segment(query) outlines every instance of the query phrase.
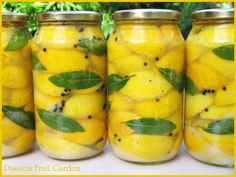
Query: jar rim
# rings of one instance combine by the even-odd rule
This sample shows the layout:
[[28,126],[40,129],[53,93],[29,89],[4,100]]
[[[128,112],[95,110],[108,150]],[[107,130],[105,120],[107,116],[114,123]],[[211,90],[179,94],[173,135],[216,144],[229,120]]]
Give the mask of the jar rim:
[[27,22],[29,20],[29,16],[27,14],[21,13],[4,12],[3,12],[2,15],[2,21],[5,22]]
[[221,8],[223,9],[217,8],[213,8],[215,9],[209,9],[199,10],[192,13],[192,18],[194,21],[201,20],[218,19],[233,19],[234,17],[234,8]]
[[159,20],[157,19],[164,20],[172,20],[176,21],[179,20],[180,16],[180,14],[178,11],[169,9],[131,9],[129,10],[121,10],[117,11],[112,14],[112,17],[114,21],[131,20],[150,20],[154,19]]
[[102,18],[101,14],[97,12],[91,11],[66,11],[62,12],[50,11],[48,12],[40,13],[36,15],[36,20],[39,22],[48,22],[65,21],[88,21],[97,22],[101,22]]

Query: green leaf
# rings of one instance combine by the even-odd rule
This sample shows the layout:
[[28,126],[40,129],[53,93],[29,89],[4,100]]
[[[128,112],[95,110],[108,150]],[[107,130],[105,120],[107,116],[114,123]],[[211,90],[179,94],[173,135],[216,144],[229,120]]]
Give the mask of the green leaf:
[[104,39],[80,39],[78,44],[76,45],[78,46],[87,50],[87,51],[99,56],[104,56],[102,55],[106,54],[107,46],[107,41]]
[[31,112],[24,111],[22,108],[12,107],[13,106],[2,105],[2,110],[3,112],[11,121],[20,126],[27,129],[35,129],[35,123],[34,114]]
[[227,119],[217,120],[210,123],[207,128],[203,128],[203,130],[211,134],[221,135],[234,134],[234,119],[232,118]]
[[26,45],[27,45],[28,41],[28,37],[29,38],[25,30],[21,29],[16,29],[12,36],[11,37],[7,45],[4,50],[5,51],[14,51],[18,50],[22,48]]
[[38,70],[47,70],[45,66],[41,63],[39,59],[35,53],[32,53],[32,61],[33,69]]
[[159,71],[164,78],[179,91],[181,91],[179,92],[183,91],[184,87],[184,74],[180,73],[177,72],[168,68],[158,68]]
[[129,127],[134,130],[136,134],[153,135],[164,135],[169,133],[176,128],[176,125],[170,121],[165,119],[153,118],[142,118],[138,119],[130,120],[126,122],[123,122]]
[[86,131],[84,129],[79,123],[72,119],[66,117],[59,113],[54,112],[50,112],[39,108],[38,113],[41,119],[44,123],[50,127],[59,131],[66,132],[71,132],[69,133],[78,132],[82,132]]
[[100,76],[93,72],[87,71],[75,71],[71,72],[65,72],[58,75],[51,76],[49,79],[50,82],[57,86],[66,88],[71,89],[86,89],[94,86],[101,82],[102,78]]
[[226,46],[221,46],[214,49],[212,49],[212,52],[216,55],[223,59],[228,60],[229,60],[233,61],[234,59],[234,45],[224,45]]
[[114,92],[119,90],[124,87],[130,78],[134,76],[125,76],[123,77],[116,74],[111,74],[113,75],[109,75],[108,78],[108,94],[110,94]]
[[199,91],[193,82],[191,78],[186,75],[186,92],[192,94],[190,95],[194,95],[198,93],[199,93]]

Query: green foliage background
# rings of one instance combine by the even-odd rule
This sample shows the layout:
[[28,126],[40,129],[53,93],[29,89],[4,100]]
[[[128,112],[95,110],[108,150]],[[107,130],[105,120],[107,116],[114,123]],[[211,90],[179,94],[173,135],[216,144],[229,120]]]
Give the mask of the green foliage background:
[[35,20],[36,13],[51,11],[72,11],[87,10],[96,11],[102,13],[103,17],[102,26],[102,30],[107,38],[112,31],[114,27],[114,23],[111,18],[111,15],[114,11],[126,9],[145,8],[152,8],[173,9],[177,10],[181,12],[181,18],[179,24],[179,26],[184,37],[186,37],[189,32],[191,28],[191,13],[197,10],[209,8],[228,8],[233,6],[233,3],[222,3],[224,2],[216,3],[212,3],[206,2],[208,3],[200,2],[196,3],[192,2],[172,2],[174,3],[168,2],[150,2],[146,3],[142,2],[137,3],[113,2],[3,2],[3,6],[2,12],[19,12],[28,14],[30,16],[29,29],[33,36],[37,28],[37,24]]

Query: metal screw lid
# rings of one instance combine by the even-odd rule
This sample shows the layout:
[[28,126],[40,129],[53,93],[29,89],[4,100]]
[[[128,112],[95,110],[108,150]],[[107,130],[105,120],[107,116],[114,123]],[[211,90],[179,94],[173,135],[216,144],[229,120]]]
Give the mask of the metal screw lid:
[[21,13],[15,13],[7,12],[3,12],[2,15],[2,21],[5,22],[27,22],[29,20],[29,16],[27,14]]
[[131,10],[122,10],[114,12],[112,15],[113,20],[117,21],[124,20],[140,20],[145,19],[143,20],[154,19],[158,19],[171,20],[175,20],[175,21],[179,20],[180,16],[180,14],[179,12],[175,10],[165,9],[133,9]]
[[101,22],[102,18],[101,14],[97,12],[89,11],[73,11],[57,12],[51,11],[49,12],[41,13],[37,14],[36,19],[36,20],[40,22],[44,22],[65,21],[88,21],[97,22]]
[[192,19],[195,20],[201,20],[218,19],[233,19],[234,17],[234,8],[227,8],[221,9],[217,8],[215,9],[210,9],[200,10],[192,13]]

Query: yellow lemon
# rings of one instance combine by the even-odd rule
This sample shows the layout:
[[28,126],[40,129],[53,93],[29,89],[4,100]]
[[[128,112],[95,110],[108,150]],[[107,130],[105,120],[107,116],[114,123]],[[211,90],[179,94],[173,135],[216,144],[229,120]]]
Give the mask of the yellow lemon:
[[162,24],[160,28],[162,36],[163,36],[165,42],[168,49],[169,49],[178,45],[182,43],[183,45],[184,41],[184,40],[180,31],[177,25],[173,24]]
[[213,70],[216,71],[228,79],[233,80],[234,76],[234,61],[225,60],[219,57],[212,52],[208,52],[210,53],[207,53],[201,57],[200,56],[199,62],[207,66]]
[[186,46],[182,45],[174,48],[163,55],[160,59],[160,61],[157,61],[155,65],[156,66],[159,68],[168,68],[174,70],[178,72],[182,72],[183,71],[185,50],[185,47]]
[[119,31],[121,35],[121,39],[126,42],[124,44],[134,52],[141,55],[153,57],[158,57],[162,56],[165,51],[165,42],[163,38],[160,30],[158,26],[154,25],[147,25],[134,24],[130,25],[120,25]]
[[89,59],[91,63],[91,66],[95,68],[95,72],[96,70],[100,76],[104,79],[105,79],[107,71],[106,70],[107,63],[106,58],[106,56],[100,56],[92,55],[88,57],[90,58]]
[[21,135],[27,131],[28,130],[24,128],[19,125],[16,124],[9,119],[5,116],[3,116],[2,119],[2,137],[3,143],[11,143],[9,142],[13,141],[21,136]]
[[100,152],[102,150],[97,150],[90,148],[86,146],[79,145],[61,138],[56,137],[54,134],[46,133],[41,133],[37,132],[36,135],[37,140],[41,150],[47,155],[54,158],[61,159],[73,159],[84,158],[95,155],[96,154]]
[[156,73],[149,71],[145,71],[141,72],[138,72],[132,73],[133,77],[131,77],[124,87],[119,91],[133,99],[137,100],[150,99],[160,96],[165,95],[172,87],[172,85],[159,74],[161,73]]
[[120,35],[114,34],[115,33],[111,34],[108,40],[107,47],[107,51],[108,61],[115,61],[117,59],[125,57],[131,54],[131,52],[129,48],[124,45],[124,42],[121,41]]
[[30,84],[31,82],[31,73],[29,73],[24,69],[20,67],[13,65],[8,65],[2,69],[2,84],[7,87],[12,88],[16,88],[21,89],[19,88],[24,88]]
[[42,64],[46,67],[49,72],[55,73],[68,72],[75,71],[79,71],[86,70],[88,63],[87,55],[86,53],[76,49],[70,49],[72,50],[66,49],[50,49],[44,48],[45,51],[42,50],[37,53],[37,55]]
[[41,72],[34,71],[34,85],[35,89],[36,89],[42,93],[47,95],[54,96],[60,96],[58,97],[62,96],[62,93],[64,93],[64,89],[63,87],[59,87],[53,84],[49,79],[49,78],[53,76],[53,74]]
[[126,96],[117,92],[112,93],[108,98],[110,103],[110,110],[130,110],[132,109],[134,105],[132,100]]
[[[65,49],[74,48],[74,45],[78,43],[79,35],[78,29],[73,25],[46,25],[39,28],[38,32],[36,32],[34,39],[34,43],[42,48],[54,48]],[[66,57],[66,55],[63,56]]]
[[125,57],[121,58],[119,58],[113,61],[114,65],[118,72],[122,75],[127,75],[134,72],[145,71],[150,70],[151,66],[152,68],[152,63],[150,62],[145,58],[138,55],[132,54],[134,55],[129,55]]
[[204,46],[206,46],[210,48],[215,48],[224,45],[232,44],[234,42],[232,41],[234,38],[234,24],[223,24],[219,25],[209,25],[204,27],[199,34],[199,42]]
[[66,101],[65,106],[63,110],[64,115],[75,119],[79,118],[90,117],[88,116],[93,116],[97,113],[103,109],[104,101],[104,97],[102,94],[95,92],[94,93],[88,94],[77,94],[72,96]]
[[110,130],[111,128],[112,132],[114,132],[113,136],[116,137],[121,137],[126,136],[134,132],[133,130],[126,125],[125,126],[125,122],[131,120],[136,119],[139,117],[136,114],[129,111],[110,111],[109,113],[109,117],[108,126]]
[[210,50],[204,46],[203,47],[201,43],[199,43],[199,40],[197,35],[196,35],[189,35],[188,39],[187,37],[186,46],[186,59],[187,63],[191,63],[197,60],[203,55]]
[[[26,105],[30,102],[32,101],[33,103],[33,91],[31,87],[28,87],[24,89],[12,89],[11,91],[11,95],[9,99],[9,104],[10,106],[21,107]],[[4,92],[3,93],[4,95]]]
[[84,132],[66,133],[58,132],[57,135],[67,140],[77,144],[84,145],[90,145],[98,143],[103,136],[105,131],[106,131],[106,126],[105,121],[97,119],[93,119],[93,118],[89,120],[87,119],[79,120],[78,123],[84,128]]
[[56,97],[50,96],[43,94],[40,92],[36,90],[34,92],[34,100],[35,108],[38,109],[44,109],[49,111],[53,111],[51,110],[55,109],[55,106],[61,104],[64,99],[65,102],[65,98],[60,97]]
[[199,130],[202,136],[213,146],[228,154],[233,155],[234,153],[234,137],[233,133],[232,135],[217,135],[208,133],[202,129],[199,128]]
[[193,117],[204,110],[204,109],[208,108],[212,103],[213,105],[214,100],[214,96],[209,94],[205,95],[199,94],[194,95],[186,94],[186,107],[185,112],[186,118],[190,118]]
[[[147,135],[141,135],[133,134],[122,138],[121,139],[116,145],[121,151],[127,154],[132,155],[136,157],[152,161],[156,161],[166,157],[171,151],[175,142],[176,138],[176,136],[165,136],[151,135],[153,136]],[[125,158],[127,157],[122,157]]]
[[35,141],[35,134],[34,130],[26,130],[20,137],[10,143],[10,145],[17,149],[21,149],[25,151],[28,150],[30,150],[32,147]]
[[220,89],[221,90],[217,90],[215,97],[215,105],[218,106],[224,106],[232,104],[234,104],[235,100],[235,96],[233,95],[235,95],[234,82],[232,82],[227,85],[226,86],[226,90]]
[[185,126],[184,136],[185,146],[186,144],[187,148],[190,152],[194,152],[196,154],[203,156],[203,158],[206,153],[209,153],[209,149],[211,149],[211,146],[201,134],[197,130],[192,127],[187,126],[186,128]]
[[154,99],[150,100],[142,101],[139,102],[135,105],[134,110],[137,114],[143,117],[149,117],[166,118],[178,108],[182,103],[182,94],[180,94],[177,90],[173,89],[170,91],[165,95],[161,97]]
[[213,105],[207,108],[207,112],[205,111],[201,113],[200,112],[200,117],[204,119],[222,119],[232,117],[234,116],[234,108],[233,104],[232,106],[217,106]]
[[206,66],[202,64],[196,62],[192,62],[194,63],[189,64],[187,68],[187,74],[192,80],[199,90],[200,89],[217,89],[221,88],[227,84],[228,82],[228,80],[223,76],[209,67]]

